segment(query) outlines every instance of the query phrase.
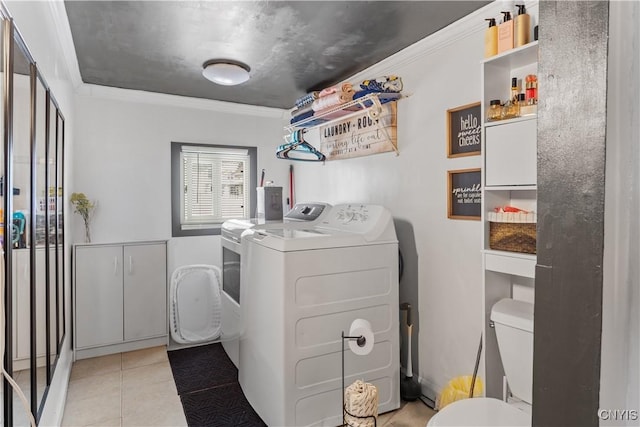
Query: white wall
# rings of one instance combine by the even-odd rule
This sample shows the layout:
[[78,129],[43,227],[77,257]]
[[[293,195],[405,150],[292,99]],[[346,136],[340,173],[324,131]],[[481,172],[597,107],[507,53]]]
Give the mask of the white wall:
[[481,225],[479,221],[447,219],[447,170],[482,167],[480,156],[447,158],[445,113],[448,109],[479,101],[481,97],[480,63],[484,52],[484,18],[498,15],[499,7],[490,5],[350,79],[353,83],[380,75],[393,74],[400,76],[404,83],[403,93],[410,96],[398,102],[397,124],[399,156],[389,153],[347,160],[329,161],[324,164],[295,164],[297,200],[320,200],[332,203],[361,202],[381,204],[387,207],[395,218],[401,250],[415,253],[405,255],[405,270],[418,272],[400,284],[401,300],[417,294],[419,325],[419,358],[418,365],[423,388],[432,399],[453,377],[472,374],[481,332],[482,271],[481,244]]
[[[9,1],[5,3],[39,68],[45,78],[61,108],[68,124],[75,122],[73,79],[67,65],[64,49],[57,32],[58,18],[58,8],[62,2],[31,2]],[[70,332],[70,275],[66,273],[67,320],[65,340],[41,419],[41,425],[60,425],[65,401],[67,385],[71,367]],[[74,136],[72,127],[67,125],[65,139],[66,146],[65,159],[65,182],[70,183],[73,178],[72,162],[74,147]],[[70,254],[67,250],[65,265],[70,266]],[[69,230],[70,221],[68,215],[65,219],[65,228]]]
[[[98,204],[91,225],[92,243],[170,239],[168,254],[168,276],[178,266],[190,264],[206,264],[221,265],[220,244],[219,236],[186,237],[171,239],[171,157],[170,142],[207,143],[258,147],[257,170],[266,169],[266,178],[286,187],[287,183],[286,165],[275,158],[275,147],[282,142],[281,110],[237,105],[172,96],[92,86],[85,86],[77,101],[78,116],[75,125],[78,142],[75,149],[75,191],[83,192]],[[74,242],[82,242],[84,238],[83,225],[79,219],[74,226]]]
[[[258,170],[265,167],[269,178],[284,184],[286,177],[284,164],[276,166],[275,147],[282,139],[282,131],[279,125],[282,111],[265,108],[263,116],[238,114],[234,112],[226,113],[210,107],[223,103],[202,103],[209,109],[184,106],[174,106],[154,101],[162,99],[179,105],[181,97],[161,96],[153,97],[142,94],[135,99],[130,96],[131,91],[93,87],[90,94],[77,96],[77,117],[75,128],[78,142],[75,151],[75,191],[80,191],[99,203],[92,224],[92,242],[109,242],[166,239],[171,238],[171,194],[170,190],[171,164],[170,145],[172,141],[258,146]],[[76,228],[75,240],[80,241],[84,236]]]
[[640,93],[640,33],[636,24],[640,18],[640,3],[628,1],[610,2],[609,67],[606,178],[604,262],[603,267],[603,309],[600,408],[605,409],[636,410],[636,419],[603,419],[600,425],[637,425],[640,408],[640,374],[639,370],[640,304],[640,268],[638,264],[640,257],[640,222],[637,214],[640,210],[640,109],[639,105]]

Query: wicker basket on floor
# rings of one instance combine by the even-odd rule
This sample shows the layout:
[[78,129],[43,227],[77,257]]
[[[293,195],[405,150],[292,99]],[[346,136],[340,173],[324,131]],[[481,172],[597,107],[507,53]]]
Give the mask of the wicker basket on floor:
[[490,222],[489,245],[491,249],[508,251],[532,254],[536,254],[536,223],[523,223],[501,222]]

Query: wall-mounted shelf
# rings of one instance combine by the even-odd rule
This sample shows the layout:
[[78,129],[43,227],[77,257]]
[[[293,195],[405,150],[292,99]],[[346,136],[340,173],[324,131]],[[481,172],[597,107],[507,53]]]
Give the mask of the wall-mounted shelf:
[[485,128],[490,127],[509,124],[530,120],[537,120],[537,115],[529,115],[527,116],[518,117],[511,119],[499,120],[491,121],[487,121],[484,125]]
[[530,190],[534,191],[538,190],[536,185],[501,185],[491,186],[487,185],[485,188],[486,190],[499,191],[509,191],[526,190]]
[[[394,152],[398,155],[396,126],[397,120],[397,110],[396,101],[401,97],[401,93],[391,92],[379,92],[368,94],[352,101],[324,110],[320,113],[315,115],[285,126],[285,144],[278,147],[277,157],[292,160],[334,160],[351,158],[387,152]],[[315,159],[308,157],[309,152],[317,156],[320,152],[324,157]],[[297,147],[301,149],[299,158],[294,158]]]
[[483,251],[485,255],[485,270],[530,278],[535,278],[536,255],[528,254],[523,254],[511,252],[487,249]]
[[297,129],[306,128],[310,128],[325,124],[340,119],[345,119],[366,110],[371,118],[375,119],[379,114],[384,103],[396,101],[401,97],[400,93],[391,93],[371,93],[343,104],[337,105],[326,109],[309,117],[286,126],[285,130],[290,133]]
[[538,62],[538,41],[536,40],[522,46],[514,48],[500,54],[493,56],[482,61],[483,65],[497,66],[497,67],[513,69],[523,67],[523,66]]

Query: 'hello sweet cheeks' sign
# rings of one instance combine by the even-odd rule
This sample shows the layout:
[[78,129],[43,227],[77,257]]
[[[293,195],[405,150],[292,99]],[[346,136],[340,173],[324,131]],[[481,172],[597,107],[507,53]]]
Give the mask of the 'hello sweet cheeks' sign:
[[481,151],[481,116],[480,103],[479,102],[447,110],[447,136],[448,158],[475,155],[479,155]]
[[370,117],[368,110],[364,110],[360,113],[340,121],[333,121],[330,125],[320,126],[320,151],[325,155],[327,160],[345,159],[392,151],[396,151],[397,147],[396,118],[396,102],[390,102],[382,105],[382,111],[374,118]]

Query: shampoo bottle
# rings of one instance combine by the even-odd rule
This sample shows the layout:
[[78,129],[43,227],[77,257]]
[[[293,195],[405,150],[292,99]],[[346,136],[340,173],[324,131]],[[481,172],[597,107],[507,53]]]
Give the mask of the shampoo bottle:
[[522,46],[530,42],[530,16],[526,12],[525,5],[523,4],[521,5],[516,5],[518,8],[518,13],[515,19],[515,39],[514,43],[515,47]]
[[504,15],[503,17],[503,21],[498,27],[498,54],[513,48],[514,38],[514,22],[511,18],[511,12],[500,12]]
[[485,37],[484,44],[485,48],[484,53],[485,58],[487,58],[496,55],[498,52],[498,29],[495,18],[489,18],[485,21],[489,21],[489,26],[485,33]]

